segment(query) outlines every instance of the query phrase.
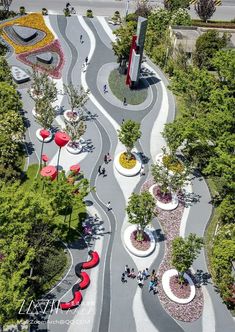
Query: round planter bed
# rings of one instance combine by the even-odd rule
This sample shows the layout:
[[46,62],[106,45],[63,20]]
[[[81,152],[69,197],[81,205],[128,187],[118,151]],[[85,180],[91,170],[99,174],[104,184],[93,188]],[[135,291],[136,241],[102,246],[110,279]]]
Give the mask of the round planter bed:
[[43,139],[41,135],[40,134],[40,130],[41,132],[42,128],[38,128],[40,129],[37,129],[36,133],[36,137],[37,137],[39,141],[43,142],[44,140],[44,143],[46,143],[50,142],[53,138],[53,133],[49,132],[51,133],[50,136],[43,140]]
[[152,233],[149,229],[145,228],[144,232],[146,233],[150,241],[149,243],[148,241],[148,249],[144,250],[143,249],[141,250],[137,249],[132,243],[131,237],[132,237],[134,232],[136,231],[136,226],[134,225],[130,225],[132,226],[127,227],[124,232],[124,242],[126,247],[130,253],[136,256],[140,257],[144,257],[148,256],[154,251],[156,246],[156,242]]
[[121,175],[126,176],[134,176],[138,174],[140,172],[141,168],[141,161],[137,153],[133,152],[132,154],[135,156],[136,162],[134,166],[135,167],[130,168],[126,168],[121,165],[120,162],[120,158],[123,153],[126,153],[123,151],[119,153],[118,153],[116,157],[114,159],[114,164],[116,169]]
[[[179,297],[174,294],[176,293],[180,294],[180,290],[179,287],[181,286],[177,286],[175,290],[172,290],[171,288],[173,284],[172,283],[172,277],[178,276],[178,273],[176,269],[170,269],[165,272],[162,277],[162,286],[164,291],[169,298],[171,300],[177,303],[182,304],[186,304],[190,302],[194,299],[196,292],[195,286],[191,278],[188,274],[184,273],[184,279],[188,282],[188,286],[187,285],[185,292],[181,291],[183,297]],[[190,288],[190,291],[188,292],[188,287]],[[190,294],[186,297],[184,296],[188,294],[189,293]]]
[[178,198],[176,194],[172,194],[172,200],[169,202],[165,202],[158,200],[155,194],[154,196],[154,188],[158,185],[154,184],[149,189],[150,194],[153,196],[156,201],[156,205],[163,210],[171,211],[172,210],[176,209],[179,203]]
[[73,112],[74,116],[72,116],[72,112],[71,110],[68,110],[64,111],[63,115],[66,121],[69,122],[74,121],[72,122],[77,122],[79,119],[79,113],[76,111]]
[[75,141],[75,144],[77,145],[72,146],[72,142],[71,141],[67,144],[66,148],[69,153],[74,154],[79,154],[81,152],[83,148],[82,144],[84,140],[82,139]]

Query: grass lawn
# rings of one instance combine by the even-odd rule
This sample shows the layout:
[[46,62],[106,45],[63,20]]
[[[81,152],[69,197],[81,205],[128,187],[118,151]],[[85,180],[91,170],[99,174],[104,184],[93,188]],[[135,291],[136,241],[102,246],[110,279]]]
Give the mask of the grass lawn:
[[39,171],[39,165],[37,164],[33,164],[29,165],[28,169],[25,175],[25,177],[22,182],[22,186],[24,187],[26,191],[28,191],[32,184],[34,180],[37,176]]
[[119,100],[123,102],[123,99],[125,96],[127,104],[133,105],[137,105],[143,103],[147,97],[147,88],[144,86],[143,81],[140,81],[140,88],[131,90],[128,85],[127,86],[125,82],[126,80],[126,75],[123,75],[119,74],[118,70],[116,69],[110,73],[109,80],[109,85],[112,92]]

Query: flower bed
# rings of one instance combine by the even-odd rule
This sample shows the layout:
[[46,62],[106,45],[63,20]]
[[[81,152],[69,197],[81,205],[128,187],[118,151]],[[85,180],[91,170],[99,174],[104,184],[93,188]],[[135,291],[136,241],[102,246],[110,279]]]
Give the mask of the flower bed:
[[[17,55],[17,59],[30,66],[33,66],[37,69],[41,71],[47,72],[52,78],[56,78],[57,79],[61,78],[62,73],[62,69],[64,65],[65,59],[64,61],[64,56],[59,40],[56,39],[48,45],[39,49],[33,51],[27,52]],[[34,64],[28,59],[28,56],[34,54],[45,52],[56,52],[59,58],[59,61],[56,67],[52,69],[48,64],[48,68],[44,67],[46,66],[38,63]]]
[[[165,237],[165,254],[158,271],[159,279],[161,280],[164,273],[168,270],[172,269],[171,261],[172,241],[175,237],[179,236],[180,225],[184,209],[183,201],[180,201],[179,205],[175,210],[171,211],[164,210],[156,208],[155,210],[158,214],[158,219],[160,223],[164,233]],[[202,291],[200,288],[196,288],[196,294],[193,300],[186,304],[181,304],[171,301],[164,291],[161,283],[159,283],[158,292],[159,299],[161,303],[165,309],[173,318],[181,321],[190,322],[197,320],[202,314],[203,306],[204,303]],[[155,179],[151,178],[143,184],[141,188],[141,192],[149,190],[149,188],[155,184],[154,180]],[[195,284],[195,279],[193,275],[188,270],[187,273]]]
[[175,173],[182,173],[184,170],[184,165],[178,160],[171,155],[164,155],[162,158],[163,165],[170,171],[174,172]]
[[131,169],[135,167],[136,165],[136,158],[133,153],[130,160],[127,157],[127,153],[125,152],[121,154],[119,158],[119,162],[122,167],[127,169]]
[[156,199],[165,204],[170,203],[172,200],[172,194],[170,193],[164,193],[162,192],[160,187],[157,185],[153,187],[153,194]]
[[19,54],[24,52],[28,52],[33,50],[41,48],[49,44],[54,40],[54,36],[50,30],[49,30],[44,21],[42,14],[36,13],[32,13],[10,21],[2,23],[0,26],[1,29],[5,27],[17,24],[23,26],[28,27],[42,31],[47,35],[42,40],[37,43],[33,45],[22,45],[15,43],[10,37],[9,39],[8,35],[3,31],[2,37],[14,48],[16,54]]
[[141,241],[137,240],[137,230],[136,230],[131,234],[130,239],[132,244],[136,249],[144,251],[148,250],[150,247],[150,239],[147,233],[144,232],[143,235],[143,240]]
[[183,298],[184,299],[189,297],[191,292],[190,286],[186,279],[183,284],[180,284],[180,282],[178,276],[171,276],[169,284],[170,284],[170,288],[172,292],[175,296],[179,298]]

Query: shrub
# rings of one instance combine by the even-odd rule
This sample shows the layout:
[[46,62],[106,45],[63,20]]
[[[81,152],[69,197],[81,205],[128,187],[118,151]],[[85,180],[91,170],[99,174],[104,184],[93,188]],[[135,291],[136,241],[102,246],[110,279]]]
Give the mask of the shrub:
[[65,17],[69,17],[70,16],[70,12],[69,8],[64,8],[63,10]]
[[177,25],[190,26],[192,22],[190,15],[186,9],[180,9],[176,11],[172,14],[172,16],[170,22],[171,25]]
[[126,18],[126,22],[131,22],[132,21],[137,22],[138,20],[138,15],[135,13],[131,13],[127,15]]
[[45,8],[42,8],[42,15],[48,15],[48,11],[47,8],[43,7]]
[[13,17],[17,15],[17,13],[13,11],[1,10],[0,11],[0,21],[3,20]]
[[21,15],[25,15],[26,13],[25,7],[23,6],[22,5],[19,9],[20,16]]
[[0,42],[0,56],[4,56],[7,52],[8,49],[7,46]]
[[119,158],[119,162],[122,167],[127,169],[131,169],[135,167],[136,163],[136,159],[134,155],[132,154],[131,158],[128,159],[127,153],[125,152],[121,154]]
[[93,18],[93,11],[90,9],[88,9],[86,13],[86,16],[90,18]]

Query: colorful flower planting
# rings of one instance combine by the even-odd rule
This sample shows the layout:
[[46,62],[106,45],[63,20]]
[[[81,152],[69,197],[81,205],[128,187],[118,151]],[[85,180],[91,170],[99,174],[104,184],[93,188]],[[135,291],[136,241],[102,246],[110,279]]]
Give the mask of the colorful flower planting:
[[[18,54],[35,50],[44,47],[44,46],[49,44],[54,40],[54,36],[50,30],[48,28],[45,23],[42,15],[38,13],[32,13],[10,21],[4,23],[0,25],[0,29],[1,28],[3,33],[2,34],[3,38],[14,48],[16,54]],[[23,45],[16,43],[4,32],[3,28],[8,26],[12,26],[14,25],[19,25],[36,29],[45,33],[46,35],[42,40],[37,43],[33,45]]]
[[[48,45],[39,49],[33,51],[27,52],[17,55],[17,59],[30,66],[34,66],[37,69],[42,71],[46,71],[51,77],[58,79],[60,78],[62,73],[62,69],[64,65],[65,60],[64,59],[64,55],[60,44],[58,40],[56,39]],[[47,51],[56,53],[58,56],[58,63],[54,69],[53,66],[49,65],[45,65],[37,62],[35,64],[30,61],[29,57],[36,54],[44,52],[49,52]]]
[[175,157],[171,155],[167,155],[167,154],[163,156],[162,161],[164,166],[170,171],[178,173],[182,173],[184,170],[184,165]]
[[129,160],[127,154],[126,152],[125,152],[120,155],[119,162],[122,167],[127,169],[131,169],[135,167],[136,165],[136,157],[132,154],[131,158]]
[[[162,210],[156,207],[156,211],[158,214],[158,219],[160,223],[164,233],[165,237],[165,254],[158,271],[159,279],[161,280],[164,273],[166,271],[173,268],[171,262],[172,240],[179,235],[181,221],[184,209],[183,198],[182,198],[177,208],[172,211],[168,211]],[[197,320],[201,316],[204,302],[203,298],[203,294],[201,288],[196,288],[196,294],[194,299],[190,303],[184,304],[179,304],[172,301],[167,296],[164,291],[161,283],[159,283],[158,292],[159,299],[161,303],[165,309],[174,318],[181,321],[190,322]],[[148,191],[150,187],[154,184],[154,180],[150,179],[142,185],[141,191]],[[179,293],[180,291],[178,287],[172,286],[171,282],[171,289],[174,294],[181,297]],[[196,280],[190,271],[186,271],[194,282]],[[181,291],[183,298],[187,292],[185,289],[185,292]]]
[[169,192],[166,193],[162,192],[161,188],[157,185],[153,187],[153,194],[155,198],[161,202],[166,204],[172,201],[172,194]]

